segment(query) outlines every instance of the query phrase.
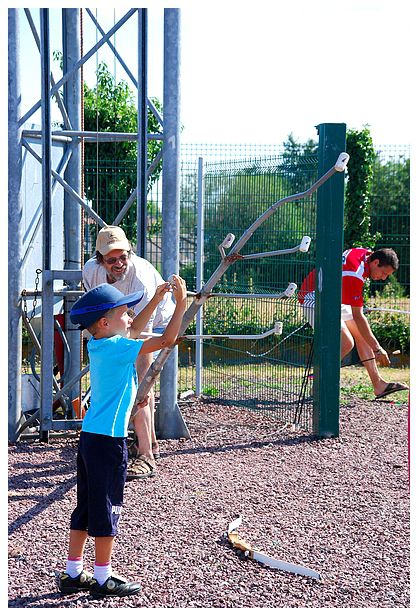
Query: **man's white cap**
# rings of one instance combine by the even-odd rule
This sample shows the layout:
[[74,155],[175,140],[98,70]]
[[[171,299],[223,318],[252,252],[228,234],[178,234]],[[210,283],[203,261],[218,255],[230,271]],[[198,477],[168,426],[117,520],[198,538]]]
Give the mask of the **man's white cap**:
[[115,226],[108,226],[101,229],[98,234],[96,242],[96,250],[104,256],[116,249],[130,251],[131,246],[122,228]]

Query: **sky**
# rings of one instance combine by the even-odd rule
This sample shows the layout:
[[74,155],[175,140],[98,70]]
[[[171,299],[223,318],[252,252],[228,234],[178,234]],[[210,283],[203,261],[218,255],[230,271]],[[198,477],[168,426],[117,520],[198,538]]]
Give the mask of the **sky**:
[[[214,143],[281,144],[291,132],[300,141],[317,138],[316,125],[325,122],[341,122],[357,130],[368,124],[375,144],[410,144],[413,121],[413,72],[412,1],[352,0],[346,3],[325,0],[282,2],[214,2],[179,1],[181,30],[180,99],[183,143]],[[155,1],[148,8],[148,95],[163,99],[163,42],[164,8],[170,4]],[[22,73],[22,92],[25,110],[40,97],[40,79],[39,56],[25,16],[22,12],[21,27]],[[111,40],[134,74],[137,70],[136,18],[131,18]],[[106,61],[116,79],[129,79],[106,45],[99,50],[85,66],[84,78],[91,87],[95,85],[95,70],[99,62]],[[91,8],[106,32],[131,7],[118,3],[118,8]],[[61,49],[61,9],[66,3],[45,3],[51,10],[51,49]],[[84,53],[100,38],[89,17],[84,15]],[[33,7],[32,14],[37,24],[39,9]],[[58,65],[54,64],[54,75],[59,75]]]

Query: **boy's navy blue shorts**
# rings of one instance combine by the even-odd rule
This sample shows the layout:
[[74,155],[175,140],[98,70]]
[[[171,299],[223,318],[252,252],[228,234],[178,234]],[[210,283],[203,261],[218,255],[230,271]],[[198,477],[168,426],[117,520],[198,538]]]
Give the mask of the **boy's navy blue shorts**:
[[128,456],[126,438],[122,438],[90,433],[81,431],[77,456],[77,505],[72,514],[70,528],[74,530],[86,530],[90,536],[96,537],[116,535],[123,504],[123,494],[126,477]]

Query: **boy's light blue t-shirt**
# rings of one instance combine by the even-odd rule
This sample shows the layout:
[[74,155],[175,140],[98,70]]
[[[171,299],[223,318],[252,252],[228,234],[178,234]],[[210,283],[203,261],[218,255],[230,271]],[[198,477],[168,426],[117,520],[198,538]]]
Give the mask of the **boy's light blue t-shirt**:
[[138,384],[135,362],[144,340],[124,338],[118,334],[109,338],[96,339],[92,338],[88,341],[87,347],[90,359],[91,399],[90,406],[84,418],[82,425],[82,431],[116,437],[126,437],[130,415],[136,396]]

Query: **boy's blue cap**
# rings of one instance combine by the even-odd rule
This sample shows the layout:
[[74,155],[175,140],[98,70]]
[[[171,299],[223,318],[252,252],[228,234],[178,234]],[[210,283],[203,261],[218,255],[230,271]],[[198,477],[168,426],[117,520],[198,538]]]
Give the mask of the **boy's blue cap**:
[[85,329],[89,327],[100,318],[109,310],[126,304],[130,307],[138,303],[143,298],[143,293],[139,292],[125,295],[112,285],[105,283],[92,289],[79,298],[73,306],[70,312],[70,319],[73,324],[79,325],[79,329]]

